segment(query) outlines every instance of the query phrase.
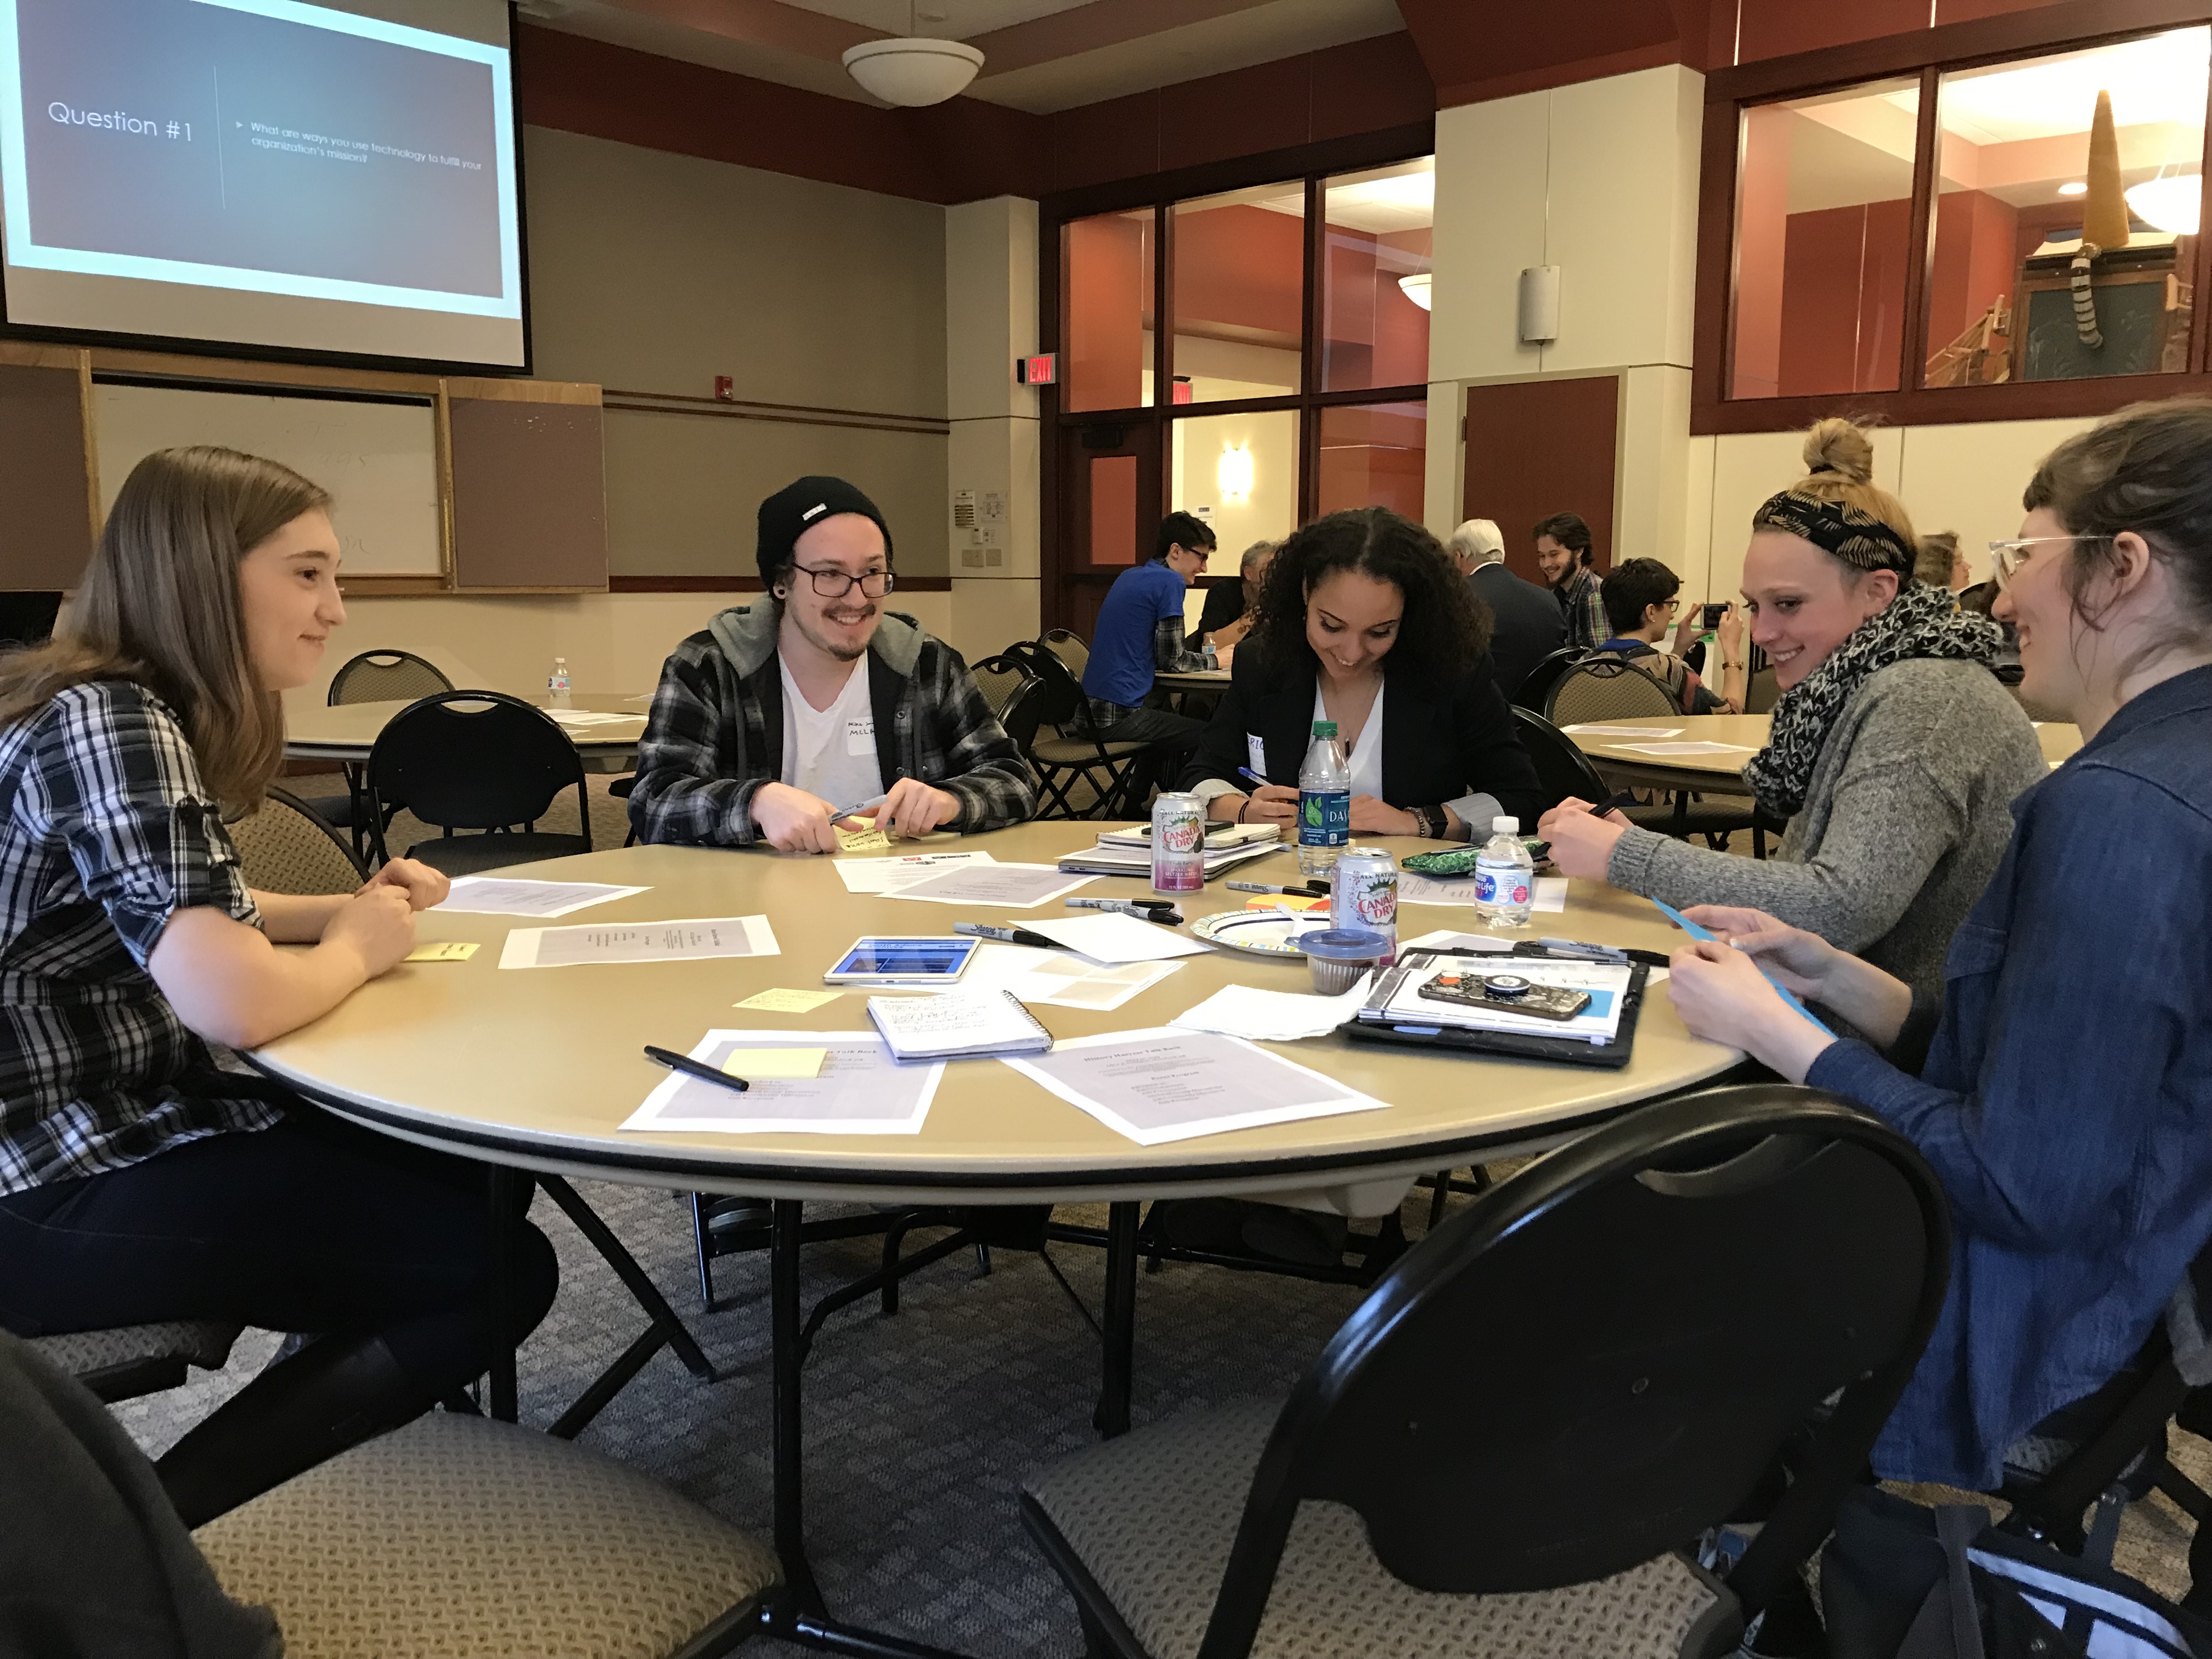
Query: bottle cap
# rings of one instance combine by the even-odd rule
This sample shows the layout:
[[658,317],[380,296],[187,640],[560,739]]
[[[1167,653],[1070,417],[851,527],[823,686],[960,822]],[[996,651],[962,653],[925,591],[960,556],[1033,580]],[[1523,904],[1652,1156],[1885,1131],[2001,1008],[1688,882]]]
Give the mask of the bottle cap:
[[1517,835],[1519,827],[1517,817],[1500,815],[1492,820],[1492,833],[1496,834]]
[[1312,731],[1314,736],[1320,738],[1334,738],[1338,735],[1337,723],[1332,720],[1318,720],[1313,723]]

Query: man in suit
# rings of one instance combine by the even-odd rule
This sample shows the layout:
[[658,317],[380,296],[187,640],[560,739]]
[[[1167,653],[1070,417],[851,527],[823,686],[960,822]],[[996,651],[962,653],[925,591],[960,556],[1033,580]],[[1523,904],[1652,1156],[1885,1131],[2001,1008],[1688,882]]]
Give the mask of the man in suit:
[[1486,605],[1493,619],[1490,653],[1497,685],[1509,702],[1537,663],[1565,644],[1565,620],[1559,604],[1548,592],[1512,574],[1504,565],[1502,537],[1492,520],[1477,519],[1466,521],[1454,532],[1446,546],[1473,593]]

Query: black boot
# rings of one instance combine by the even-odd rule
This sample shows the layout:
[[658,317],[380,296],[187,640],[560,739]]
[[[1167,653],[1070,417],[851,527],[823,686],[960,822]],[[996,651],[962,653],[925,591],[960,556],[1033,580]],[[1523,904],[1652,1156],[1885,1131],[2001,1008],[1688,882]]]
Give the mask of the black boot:
[[155,1466],[164,1487],[187,1528],[196,1528],[344,1450],[410,1420],[429,1407],[434,1397],[404,1371],[380,1336],[357,1338],[326,1336],[265,1370],[184,1437]]

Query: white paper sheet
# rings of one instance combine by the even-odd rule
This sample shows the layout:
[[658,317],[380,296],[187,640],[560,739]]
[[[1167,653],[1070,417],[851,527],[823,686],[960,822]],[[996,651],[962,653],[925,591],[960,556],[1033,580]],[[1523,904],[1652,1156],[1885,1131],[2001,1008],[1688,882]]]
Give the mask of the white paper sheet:
[[1559,729],[1570,735],[1603,738],[1633,738],[1648,739],[1678,737],[1684,728],[1656,728],[1587,723],[1565,726]]
[[1064,873],[1049,865],[993,863],[949,870],[888,890],[884,896],[994,908],[1031,908],[1060,897],[1094,879],[1091,875]]
[[1532,909],[1540,912],[1565,912],[1570,879],[1565,877],[1534,878]]
[[991,854],[981,850],[953,853],[924,854],[881,857],[838,857],[831,860],[848,893],[882,895],[945,872],[975,866],[991,866],[997,862]]
[[1243,1128],[1358,1111],[1383,1109],[1386,1103],[1348,1090],[1328,1078],[1237,1038],[1215,1034],[1160,1028],[1059,1042],[1048,1054],[1000,1060],[1127,1138],[1147,1146]]
[[1455,932],[1447,929],[1435,931],[1419,937],[1400,940],[1400,951],[1419,948],[1501,953],[1510,953],[1514,945],[1513,941],[1488,935]]
[[[742,1092],[678,1073],[666,1073],[635,1113],[620,1126],[623,1130],[732,1133],[914,1134],[921,1132],[943,1073],[944,1062],[901,1066],[873,1032],[806,1033],[807,1045],[828,1050],[817,1075],[811,1079],[761,1079]],[[712,1030],[690,1052],[690,1057],[719,1067],[747,1048],[789,1049],[794,1040],[792,1031]]]
[[1334,996],[1264,990],[1240,985],[1229,986],[1169,1021],[1176,1029],[1212,1032],[1248,1040],[1290,1042],[1325,1036],[1354,1017],[1370,989],[1372,975],[1363,975],[1348,990]]
[[595,708],[549,708],[545,712],[548,718],[562,726],[627,726],[642,721],[646,717],[641,714],[604,714]]
[[1059,952],[1040,952],[1048,958],[1014,981],[1007,988],[1025,1003],[1042,1003],[1098,1012],[1111,1012],[1183,965],[1178,961],[1138,962],[1103,967]]
[[1615,744],[1615,747],[1628,751],[1658,757],[1675,757],[1757,752],[1752,747],[1702,740],[1692,741],[1642,744]]
[[1102,912],[1078,917],[1039,921],[1025,924],[1028,930],[1050,939],[1098,963],[1109,964],[1166,960],[1207,954],[1209,947],[1175,929],[1118,912]]
[[647,887],[561,882],[482,876],[465,876],[453,879],[448,898],[430,910],[524,915],[550,919],[596,904],[648,891]]
[[[1462,878],[1437,878],[1401,871],[1399,896],[1401,903],[1473,906],[1475,902],[1475,880],[1472,875]],[[1569,878],[1562,877],[1533,878],[1532,908],[1536,911],[1564,912]]]
[[683,919],[637,923],[512,930],[507,935],[500,963],[501,969],[527,969],[577,965],[666,962],[778,955],[781,948],[765,915],[734,918]]

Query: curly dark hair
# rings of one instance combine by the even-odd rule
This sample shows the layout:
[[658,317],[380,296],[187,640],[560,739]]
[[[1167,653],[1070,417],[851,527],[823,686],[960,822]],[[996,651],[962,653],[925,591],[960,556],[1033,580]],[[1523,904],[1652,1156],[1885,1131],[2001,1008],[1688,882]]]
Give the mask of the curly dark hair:
[[1406,602],[1397,638],[1381,664],[1387,673],[1409,673],[1432,688],[1443,688],[1470,670],[1487,653],[1492,625],[1488,609],[1472,591],[1436,538],[1427,529],[1386,508],[1365,507],[1335,512],[1302,526],[1285,541],[1267,568],[1258,598],[1251,637],[1243,649],[1256,653],[1273,676],[1319,669],[1316,657],[1306,637],[1306,602],[1314,587],[1332,571],[1354,569],[1397,587]]

